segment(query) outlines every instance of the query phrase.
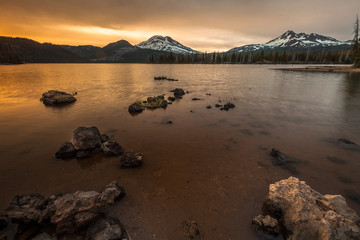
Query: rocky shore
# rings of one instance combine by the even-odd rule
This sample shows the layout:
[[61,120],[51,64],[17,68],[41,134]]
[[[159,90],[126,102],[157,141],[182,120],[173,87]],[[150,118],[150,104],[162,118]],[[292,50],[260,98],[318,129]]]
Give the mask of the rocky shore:
[[325,72],[344,73],[360,73],[360,68],[354,68],[350,66],[307,66],[309,67],[301,68],[295,68],[297,67],[291,68],[274,68],[274,70],[292,71],[309,72]]
[[278,237],[290,240],[321,239],[323,240],[360,239],[360,219],[354,210],[348,207],[344,198],[339,195],[324,195],[314,190],[304,182],[294,177],[290,177],[270,185],[268,195],[264,202],[264,215],[256,216],[252,221],[253,226],[261,237],[265,239],[282,239]]

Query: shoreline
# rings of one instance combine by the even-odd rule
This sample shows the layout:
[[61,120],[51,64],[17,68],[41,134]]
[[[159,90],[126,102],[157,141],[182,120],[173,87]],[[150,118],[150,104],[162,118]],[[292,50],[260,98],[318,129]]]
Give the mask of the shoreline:
[[360,68],[354,68],[350,66],[318,66],[320,67],[312,66],[308,66],[310,67],[302,68],[273,68],[273,70],[293,71],[308,72],[322,72],[341,73],[360,73]]

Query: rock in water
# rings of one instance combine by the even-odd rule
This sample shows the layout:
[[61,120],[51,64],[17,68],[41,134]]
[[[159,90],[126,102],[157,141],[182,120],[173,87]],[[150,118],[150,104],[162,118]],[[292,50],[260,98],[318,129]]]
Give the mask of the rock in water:
[[105,155],[106,156],[118,156],[122,154],[124,152],[122,147],[114,140],[111,139],[101,144],[101,148]]
[[286,239],[360,239],[360,219],[354,210],[348,207],[344,198],[339,195],[323,195],[310,188],[305,182],[293,177],[290,177],[270,185],[269,189],[269,193],[265,201],[265,206],[272,216],[276,218],[283,227],[282,232]]
[[131,113],[141,113],[144,109],[144,108],[141,103],[137,102],[132,104],[131,104],[128,109],[128,112]]
[[61,145],[60,149],[55,153],[55,157],[58,158],[66,159],[67,158],[71,158],[76,156],[77,151],[74,147],[72,143],[68,142],[65,142],[65,143]]
[[120,223],[117,219],[113,218],[103,218],[91,224],[87,230],[85,238],[87,240],[111,240],[122,239],[122,232],[121,228]]
[[37,194],[26,194],[24,195],[18,195],[13,198],[10,203],[8,208],[5,211],[5,213],[12,221],[26,223],[37,222],[40,217],[42,213],[42,210],[45,206],[47,201],[43,195]]
[[180,96],[185,95],[185,91],[184,90],[180,88],[177,88],[171,91],[174,93],[174,97],[177,98],[182,97]]
[[142,163],[142,155],[141,157],[140,153],[126,153],[121,157],[120,162],[120,164],[122,168],[126,168],[137,167],[141,165]]
[[74,132],[73,136],[71,140],[71,141],[73,145],[76,150],[89,151],[93,150],[96,148],[100,147],[101,143],[101,136],[99,131],[97,127],[89,127],[91,128],[83,127],[78,127]]
[[267,216],[259,215],[252,220],[253,227],[254,226],[257,231],[261,231],[266,234],[275,236],[279,235],[280,231],[278,220],[277,220],[273,218],[268,215]]
[[54,90],[49,90],[49,91],[42,94],[42,98],[39,99],[46,105],[52,105],[65,104],[72,103],[76,101],[76,98],[71,94],[65,92]]

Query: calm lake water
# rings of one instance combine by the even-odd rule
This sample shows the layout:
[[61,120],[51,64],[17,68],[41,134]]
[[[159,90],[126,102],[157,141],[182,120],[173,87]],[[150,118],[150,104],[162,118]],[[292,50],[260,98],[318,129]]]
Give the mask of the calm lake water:
[[[100,190],[114,179],[125,188],[128,195],[109,211],[109,215],[116,216],[126,225],[134,240],[147,240],[184,239],[181,223],[186,219],[196,220],[204,234],[204,239],[225,240],[258,239],[251,227],[251,219],[261,213],[262,205],[270,184],[293,175],[305,181],[313,188],[321,193],[340,194],[346,197],[349,206],[360,214],[360,151],[337,143],[337,139],[344,138],[360,143],[360,75],[324,73],[287,72],[270,69],[280,65],[149,65],[139,64],[29,64],[10,66],[0,66],[0,208],[4,209],[14,195],[35,192],[47,195],[74,192],[78,190]],[[97,126],[101,132],[114,137],[126,151],[140,152],[144,157],[144,164],[138,169],[120,169],[119,157],[106,158],[101,156],[80,160],[74,159],[64,161],[54,158],[54,154],[63,142],[70,140],[73,131],[80,126]],[[132,117],[126,109],[132,102],[161,94],[172,95],[169,91],[177,87],[191,92],[165,109],[149,110]],[[78,93],[76,103],[61,108],[46,107],[39,100],[43,92],[53,89]],[[295,165],[298,172],[296,176],[288,170],[272,165],[269,153],[273,147],[301,161]],[[237,107],[228,111],[221,111],[213,106],[232,101]],[[153,76],[164,76],[179,79],[179,82],[154,81]],[[203,100],[191,101],[194,96]],[[171,120],[174,124],[170,125],[164,124]]]

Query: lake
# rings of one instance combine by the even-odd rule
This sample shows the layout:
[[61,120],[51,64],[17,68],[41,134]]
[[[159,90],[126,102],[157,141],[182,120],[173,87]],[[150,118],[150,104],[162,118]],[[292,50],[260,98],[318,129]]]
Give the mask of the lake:
[[[134,240],[152,239],[156,240],[175,239],[184,239],[181,223],[186,219],[196,220],[204,234],[204,239],[258,239],[251,226],[251,219],[260,213],[270,184],[290,176],[296,176],[321,193],[345,195],[348,205],[360,215],[360,150],[339,144],[337,139],[344,138],[360,144],[360,75],[328,73],[286,72],[272,69],[292,66],[272,65],[163,65],[141,64],[27,64],[10,66],[0,65],[0,208],[4,209],[14,195],[36,192],[49,196],[55,194],[91,190],[101,191],[107,184],[115,180],[126,189],[127,196],[109,210],[108,214],[117,217],[127,228]],[[140,152],[144,157],[143,166],[135,169],[120,169],[119,157],[96,156],[91,158],[63,160],[54,158],[54,154],[63,142],[69,141],[74,130],[80,126],[97,126],[101,132],[115,138],[126,151]],[[140,114],[133,116],[128,113],[128,106],[137,100],[144,100],[148,97],[164,94],[168,97],[175,87],[191,92],[165,109],[147,110]],[[61,108],[48,107],[39,101],[42,93],[52,89],[77,93],[75,103]],[[295,166],[296,172],[273,165],[269,153],[273,147],[300,161]],[[232,102],[237,106],[227,111],[221,111],[214,105]],[[154,76],[165,76],[180,80],[178,82],[154,81]],[[196,97],[202,100],[191,101]]]

